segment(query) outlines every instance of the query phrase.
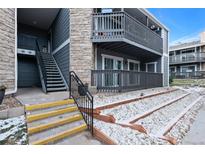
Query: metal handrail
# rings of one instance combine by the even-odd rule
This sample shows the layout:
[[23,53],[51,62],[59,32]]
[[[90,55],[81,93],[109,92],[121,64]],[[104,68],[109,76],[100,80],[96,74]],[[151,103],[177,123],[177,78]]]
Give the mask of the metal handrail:
[[73,98],[79,109],[88,127],[88,130],[90,130],[93,136],[93,97],[92,95],[87,88],[79,78],[74,71],[71,71],[69,77],[70,82],[69,83],[69,87],[70,97]]
[[36,41],[37,49],[36,51],[36,55],[37,63],[39,71],[40,77],[42,88],[45,93],[47,93],[46,84],[47,84],[46,81],[46,74],[44,68],[45,68],[43,63],[42,60],[40,50],[39,44],[37,39]]

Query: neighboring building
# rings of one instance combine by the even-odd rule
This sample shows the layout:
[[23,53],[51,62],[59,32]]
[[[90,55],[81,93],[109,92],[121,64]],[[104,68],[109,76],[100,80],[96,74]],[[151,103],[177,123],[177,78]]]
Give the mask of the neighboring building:
[[111,89],[124,90],[148,88],[159,86],[168,86],[168,29],[164,26],[152,15],[145,9],[124,8],[118,9],[61,9],[39,9],[0,9],[0,84],[8,85],[7,94],[15,93],[17,88],[26,87],[41,86],[44,92],[64,90],[68,90],[69,84],[69,71],[75,71],[82,81],[90,87],[94,86],[100,89]]
[[204,72],[205,70],[205,32],[202,32],[200,36],[200,40],[191,42],[183,43],[176,45],[170,47],[169,52],[169,61],[170,69],[169,67],[170,75],[176,78],[199,78],[204,76],[203,70]]

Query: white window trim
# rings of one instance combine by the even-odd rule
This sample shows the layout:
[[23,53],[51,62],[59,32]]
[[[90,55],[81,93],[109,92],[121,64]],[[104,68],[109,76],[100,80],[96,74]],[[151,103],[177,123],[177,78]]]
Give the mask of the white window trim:
[[102,70],[106,69],[104,68],[105,64],[105,62],[104,64],[105,60],[104,62],[105,58],[114,59],[112,60],[117,60],[121,61],[121,70],[123,70],[123,58],[121,57],[114,56],[103,54],[101,54],[102,58]]
[[174,72],[176,73],[176,66],[170,66],[169,69],[174,68]]
[[180,72],[182,72],[182,68],[185,67],[194,66],[195,70],[194,71],[198,70],[197,69],[197,65],[182,65],[184,66],[180,66]]
[[154,64],[154,73],[158,72],[157,71],[157,62],[148,62],[150,63],[146,63],[146,72],[148,72],[148,65],[150,64]]
[[140,61],[129,59],[127,60],[128,64],[128,70],[130,70],[130,62],[134,63],[139,65],[138,70],[139,72],[140,70]]

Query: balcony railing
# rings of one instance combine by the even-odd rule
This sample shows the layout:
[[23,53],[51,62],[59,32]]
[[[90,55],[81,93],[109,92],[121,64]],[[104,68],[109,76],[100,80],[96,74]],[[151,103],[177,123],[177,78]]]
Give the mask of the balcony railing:
[[205,53],[199,52],[201,53],[192,53],[182,54],[174,56],[170,56],[169,59],[169,63],[172,64],[184,63],[199,62],[205,62]]
[[193,79],[204,79],[205,77],[205,71],[196,71],[194,72],[174,72],[170,73],[170,77],[178,79],[190,79],[188,78]]
[[159,53],[163,53],[163,41],[160,35],[159,35],[146,26],[141,23],[137,20],[131,16],[124,12],[116,12],[112,13],[99,13],[93,14],[93,34],[92,36],[93,42],[104,42],[121,41],[124,39],[129,39],[127,40],[132,41],[139,44],[151,49]]
[[91,84],[92,86],[96,86],[98,91],[111,91],[118,92],[134,90],[150,88],[157,87],[161,87],[162,85],[162,75],[161,73],[141,72],[132,71],[122,70],[92,70],[91,73]]

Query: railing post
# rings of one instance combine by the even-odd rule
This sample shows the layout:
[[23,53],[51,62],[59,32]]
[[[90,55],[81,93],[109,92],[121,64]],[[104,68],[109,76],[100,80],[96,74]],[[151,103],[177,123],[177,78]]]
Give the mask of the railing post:
[[119,92],[122,92],[122,75],[123,75],[121,70],[119,70]]
[[71,82],[71,78],[72,76],[70,71],[69,73],[69,98],[72,98],[71,94],[72,96],[71,89],[72,83]]
[[[82,116],[86,123],[88,127],[88,130],[90,130],[92,135],[93,135],[93,96],[91,94],[79,78],[75,73],[75,72],[72,71],[69,73],[70,77],[70,82],[69,87],[70,93],[70,97],[72,97],[77,105]],[[76,86],[77,87],[72,87],[72,86]],[[71,83],[75,82],[74,83],[74,84]]]

